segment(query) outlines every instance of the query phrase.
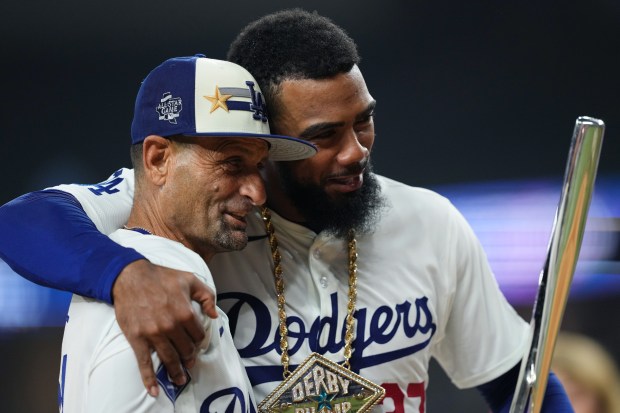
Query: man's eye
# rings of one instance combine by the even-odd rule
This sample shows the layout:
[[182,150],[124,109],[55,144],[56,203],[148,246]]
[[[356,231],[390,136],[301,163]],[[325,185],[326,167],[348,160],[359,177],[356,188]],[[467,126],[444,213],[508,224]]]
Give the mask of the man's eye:
[[235,158],[231,159],[227,159],[223,164],[226,169],[230,171],[234,171],[239,170],[243,167],[243,163],[241,159]]
[[323,139],[327,139],[331,137],[335,134],[335,131],[333,130],[328,130],[321,132],[312,136],[307,139],[310,141],[314,141]]

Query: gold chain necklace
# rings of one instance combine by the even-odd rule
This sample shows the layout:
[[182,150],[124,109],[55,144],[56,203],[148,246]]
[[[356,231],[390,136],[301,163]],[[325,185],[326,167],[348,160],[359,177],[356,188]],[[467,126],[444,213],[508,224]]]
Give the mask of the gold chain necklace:
[[[273,272],[275,282],[278,308],[280,340],[280,348],[282,353],[281,360],[284,370],[283,375],[285,379],[290,374],[289,367],[288,344],[288,329],[286,323],[284,284],[282,273],[281,260],[278,243],[272,221],[270,211],[265,207],[261,207],[261,214],[264,221],[269,240],[274,267]],[[355,322],[354,315],[356,305],[357,293],[357,245],[354,231],[350,230],[348,234],[348,259],[349,287],[345,334],[344,343],[344,359],[343,366],[350,370],[350,360],[352,352],[352,345],[354,334],[354,326]]]
[[276,290],[279,324],[281,359],[284,380],[257,406],[260,413],[288,412],[312,409],[315,413],[345,412],[352,413],[365,413],[384,397],[385,389],[351,371],[350,361],[354,334],[354,317],[357,295],[357,246],[354,230],[348,232],[348,256],[349,288],[344,345],[344,362],[340,365],[329,360],[317,353],[313,353],[292,372],[289,371],[288,338],[286,319],[283,272],[281,264],[281,256],[270,212],[266,207],[261,207],[261,213],[268,236],[274,268],[273,272]]

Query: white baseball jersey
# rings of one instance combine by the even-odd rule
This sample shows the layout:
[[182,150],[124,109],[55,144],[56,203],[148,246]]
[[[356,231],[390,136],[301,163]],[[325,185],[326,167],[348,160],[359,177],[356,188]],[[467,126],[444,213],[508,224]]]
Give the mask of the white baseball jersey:
[[[159,396],[155,398],[148,395],[142,383],[135,355],[116,320],[113,306],[74,294],[70,306],[63,340],[60,376],[60,411],[68,413],[119,412],[136,413],[209,412],[252,413],[256,411],[252,390],[242,363],[234,346],[225,313],[218,309],[219,318],[213,320],[201,314],[198,304],[195,311],[202,319],[207,333],[195,366],[188,371],[189,379],[186,385],[178,387],[171,382],[156,354],[152,356],[160,388]],[[118,243],[135,249],[156,264],[194,273],[210,287],[214,288],[210,272],[201,257],[178,242],[163,238],[120,229],[109,236]]]
[[[413,187],[379,176],[382,192],[389,205],[372,234],[358,236],[358,269],[356,326],[353,356],[351,362],[353,370],[386,388],[386,397],[376,411],[403,413],[424,411],[429,361],[434,356],[458,388],[474,387],[496,378],[518,363],[527,349],[528,327],[504,298],[490,269],[484,252],[469,225],[448,200],[431,191]],[[292,367],[299,365],[313,350],[338,363],[343,360],[343,337],[348,295],[347,251],[345,242],[288,221],[273,212],[273,221],[282,256],[289,335],[288,342]],[[276,297],[270,249],[262,220],[257,211],[248,221],[249,245],[242,251],[218,254],[209,264],[218,288],[218,304],[228,315],[235,343],[247,369],[257,401],[261,401],[282,379]],[[116,184],[117,194],[95,196],[79,187],[59,188],[68,190],[76,196],[100,229],[107,230],[124,223],[107,219],[104,212],[126,203],[131,197],[123,192],[132,186],[130,171],[124,170],[117,176],[129,181]]]

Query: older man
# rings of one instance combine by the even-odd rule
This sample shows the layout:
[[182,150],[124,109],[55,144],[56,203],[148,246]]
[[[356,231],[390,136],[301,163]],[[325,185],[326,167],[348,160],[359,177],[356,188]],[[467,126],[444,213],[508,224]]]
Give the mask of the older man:
[[[111,239],[124,247],[132,248],[153,262],[185,273],[215,290],[207,264],[216,253],[244,248],[248,242],[246,217],[255,207],[265,202],[266,194],[260,171],[269,156],[278,159],[298,159],[312,155],[315,151],[311,145],[295,139],[271,135],[262,108],[260,90],[249,73],[237,64],[195,56],[169,59],[153,70],[142,83],[136,102],[133,122],[131,155],[135,178],[134,202],[127,224],[110,235]],[[75,294],[69,310],[62,349],[60,409],[71,412],[177,412],[224,411],[234,405],[237,412],[255,412],[254,397],[244,367],[234,346],[225,312],[211,308],[213,297],[203,288],[203,294],[193,295],[211,317],[201,317],[199,328],[204,332],[196,363],[184,372],[184,384],[175,386],[155,353],[151,359],[157,370],[158,389],[150,391],[158,397],[149,397],[141,383],[139,368],[130,345],[119,326],[112,306]],[[115,177],[107,183],[74,189],[96,195],[115,198],[114,183]]]

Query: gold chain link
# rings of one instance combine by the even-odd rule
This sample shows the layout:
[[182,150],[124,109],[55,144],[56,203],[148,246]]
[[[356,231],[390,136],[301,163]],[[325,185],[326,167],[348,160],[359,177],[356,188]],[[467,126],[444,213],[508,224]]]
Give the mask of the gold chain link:
[[354,231],[351,229],[348,234],[348,259],[349,281],[349,289],[347,310],[346,323],[344,354],[344,361],[343,366],[348,369],[350,369],[350,360],[352,353],[352,346],[354,335],[354,325],[355,323],[354,314],[356,306],[357,292],[357,260],[358,256],[357,251],[357,246]]
[[[288,329],[286,324],[286,320],[284,286],[283,274],[281,263],[281,257],[275,232],[270,213],[266,207],[261,207],[261,213],[268,236],[274,268],[273,272],[277,297],[279,324],[281,357],[281,361],[283,368],[283,377],[286,379],[291,373],[289,369],[288,342]],[[344,359],[343,366],[350,370],[350,360],[352,353],[352,345],[354,337],[354,327],[355,321],[354,314],[356,305],[357,293],[357,247],[354,230],[350,230],[348,236],[348,255],[349,289],[346,322],[344,353]]]

